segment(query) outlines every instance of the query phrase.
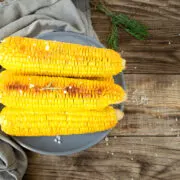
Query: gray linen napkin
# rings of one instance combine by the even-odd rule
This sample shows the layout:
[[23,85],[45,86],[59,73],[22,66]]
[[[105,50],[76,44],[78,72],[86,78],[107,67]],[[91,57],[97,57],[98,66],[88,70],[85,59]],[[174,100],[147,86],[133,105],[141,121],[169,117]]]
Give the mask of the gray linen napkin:
[[[92,27],[91,22],[90,15],[89,0],[30,0],[0,0],[0,40],[8,36],[21,36],[34,37],[42,33],[56,31],[68,31],[75,32],[87,35],[92,37],[97,38],[97,37]],[[21,148],[7,136],[4,133],[0,131],[0,180],[18,180],[22,179],[27,167],[27,158],[25,154]]]
[[22,149],[23,148],[21,148],[7,136],[1,132],[0,133],[0,180],[18,180],[22,179],[27,167],[27,159],[26,155]]
[[34,37],[38,35],[43,32],[60,31],[70,31],[85,34],[92,37],[96,37],[95,32],[94,32],[91,24],[89,3],[88,0],[74,0],[73,4],[71,0],[30,0],[32,1],[26,0],[5,0],[2,2],[0,2],[0,39],[4,38],[11,35],[22,36]]

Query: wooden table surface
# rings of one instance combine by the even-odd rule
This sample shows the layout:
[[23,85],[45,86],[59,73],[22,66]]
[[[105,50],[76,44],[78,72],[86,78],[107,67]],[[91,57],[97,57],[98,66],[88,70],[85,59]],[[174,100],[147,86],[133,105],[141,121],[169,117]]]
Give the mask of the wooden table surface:
[[[125,117],[110,134],[107,142],[104,140],[90,149],[74,155],[66,157],[48,156],[40,155],[26,150],[29,160],[29,164],[27,172],[24,178],[26,180],[123,180],[180,180],[180,75],[180,0],[106,0],[107,6],[117,12],[122,12],[141,21],[149,27],[149,31],[151,35],[148,40],[142,41],[138,41],[123,31],[120,31],[120,46],[119,50],[127,61],[127,68],[125,73],[125,77],[128,89],[128,99],[125,109]],[[110,29],[110,24],[109,19],[104,15],[91,8],[93,25],[102,43],[106,44],[106,39]]]

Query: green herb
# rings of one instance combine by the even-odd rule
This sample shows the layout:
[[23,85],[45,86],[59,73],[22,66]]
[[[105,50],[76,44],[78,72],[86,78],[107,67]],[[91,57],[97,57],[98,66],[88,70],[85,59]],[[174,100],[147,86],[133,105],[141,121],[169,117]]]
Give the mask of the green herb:
[[117,51],[118,49],[118,42],[119,38],[118,27],[116,24],[112,24],[112,29],[110,34],[107,40],[108,44],[108,46],[112,48]]
[[102,3],[98,3],[96,6],[96,9],[104,13],[111,18],[112,25],[112,29],[111,33],[108,38],[107,41],[109,47],[115,50],[119,49],[118,48],[118,42],[119,38],[118,27],[122,28],[127,32],[133,36],[137,39],[139,40],[143,40],[148,37],[149,33],[148,32],[148,28],[136,20],[132,19],[130,19],[127,15],[120,13],[122,14],[116,14],[111,11],[105,7]]

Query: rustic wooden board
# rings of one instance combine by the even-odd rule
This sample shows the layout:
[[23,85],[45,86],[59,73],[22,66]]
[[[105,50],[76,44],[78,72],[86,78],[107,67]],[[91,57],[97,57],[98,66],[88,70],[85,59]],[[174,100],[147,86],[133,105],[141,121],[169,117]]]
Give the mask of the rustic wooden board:
[[125,77],[128,93],[128,99],[125,105],[125,117],[116,127],[111,133],[112,136],[116,135],[133,136],[141,135],[148,136],[150,135],[155,136],[178,136],[180,133],[180,75],[153,75],[143,74],[145,75],[139,74],[126,74]]
[[112,138],[108,138],[109,146],[106,146],[106,141],[102,141],[101,143],[86,151],[77,154],[73,156],[65,157],[48,156],[40,155],[30,152],[27,153],[29,158],[29,164],[27,172],[24,180],[37,180],[41,179],[46,180],[62,179],[83,180],[87,180],[91,179],[98,180],[137,180],[141,179],[146,180],[157,180],[155,179],[164,180],[175,180],[179,179],[180,175],[180,137],[118,137],[116,139]]
[[[127,69],[126,73],[134,73],[138,74],[140,73],[171,74],[180,74],[180,20],[180,1],[178,0],[166,1],[168,0],[147,0],[149,1],[141,0],[106,0],[106,3],[113,11],[125,13],[131,17],[141,21],[141,22],[149,27],[150,37],[145,41],[139,41],[135,39],[122,30],[119,31],[120,38],[119,42],[120,46],[119,50],[122,54],[123,57],[127,59]],[[92,14],[92,19],[93,25],[101,41],[106,45],[106,40],[111,28],[109,19],[102,13],[98,12],[93,9]]]

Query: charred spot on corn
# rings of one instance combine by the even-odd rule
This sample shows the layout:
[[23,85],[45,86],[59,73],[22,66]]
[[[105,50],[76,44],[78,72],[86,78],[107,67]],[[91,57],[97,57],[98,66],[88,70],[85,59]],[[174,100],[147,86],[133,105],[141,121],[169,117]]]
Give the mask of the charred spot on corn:
[[12,82],[11,84],[7,84],[6,87],[8,90],[27,90],[29,88],[28,85],[24,85],[19,82]]

